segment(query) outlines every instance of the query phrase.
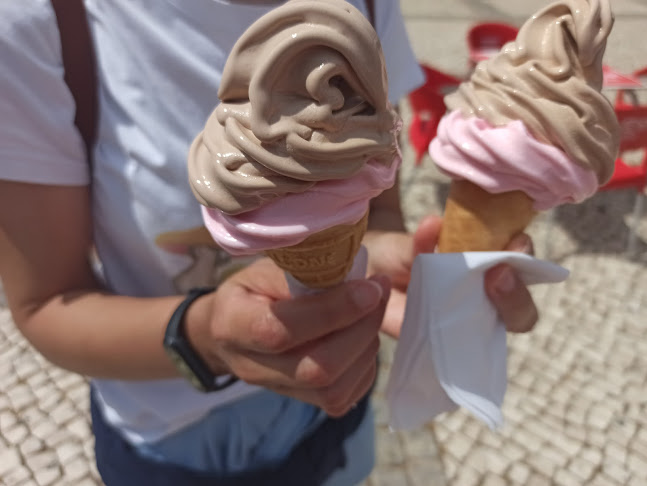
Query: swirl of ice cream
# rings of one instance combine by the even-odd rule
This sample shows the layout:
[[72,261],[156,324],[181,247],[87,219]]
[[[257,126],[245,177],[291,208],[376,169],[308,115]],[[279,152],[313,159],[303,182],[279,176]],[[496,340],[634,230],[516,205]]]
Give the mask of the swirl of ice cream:
[[274,248],[291,246],[299,243],[311,235],[339,224],[354,224],[369,210],[369,200],[380,194],[385,187],[390,187],[394,184],[400,161],[398,156],[390,166],[379,164],[367,164],[352,178],[319,182],[306,192],[289,194],[251,211],[235,215],[229,215],[216,209],[202,207],[203,219],[207,228],[214,239],[224,249],[232,255],[243,255],[255,253]]
[[203,131],[192,144],[189,157],[189,176],[192,189],[201,204],[234,215],[254,210],[288,194],[301,193],[310,189],[319,181],[351,179],[368,163],[391,167],[398,152],[396,137],[399,118],[388,102],[386,73],[379,39],[370,24],[357,9],[342,0],[291,0],[261,18],[250,27],[236,43],[225,65],[219,91],[220,104],[209,118]]
[[444,118],[438,129],[438,134],[430,148],[430,154],[442,172],[457,180],[468,180],[492,194],[521,190],[532,199],[534,210],[546,210],[565,203],[579,203],[594,194],[599,186],[596,176],[592,171],[571,162],[569,158],[560,148],[540,142],[528,133],[527,127],[518,119],[502,127],[493,127],[487,121],[477,117],[464,118],[460,112],[454,111]]
[[521,120],[536,139],[547,144],[557,146],[567,154],[570,160],[595,173],[599,184],[604,183],[612,174],[619,143],[619,128],[613,108],[609,102],[600,92],[602,85],[602,60],[608,35],[613,25],[613,16],[608,2],[597,0],[564,0],[547,6],[523,25],[515,41],[505,45],[500,53],[491,59],[478,64],[469,82],[463,83],[456,92],[446,97],[446,104],[450,110],[459,110],[466,116],[478,116],[494,126],[503,126],[515,120]]

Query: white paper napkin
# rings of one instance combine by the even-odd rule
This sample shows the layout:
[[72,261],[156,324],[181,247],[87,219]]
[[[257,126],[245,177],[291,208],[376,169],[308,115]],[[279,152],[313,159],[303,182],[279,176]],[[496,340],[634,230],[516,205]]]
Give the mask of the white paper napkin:
[[419,255],[414,262],[408,290],[405,316],[386,390],[390,425],[394,428],[417,428],[441,413],[464,407],[491,428],[501,427],[503,421],[501,409],[507,383],[507,352],[505,328],[484,291],[483,276],[488,269],[500,263],[507,263],[514,267],[526,284],[557,282],[565,280],[570,273],[561,266],[516,252],[470,252],[464,253],[430,254]]

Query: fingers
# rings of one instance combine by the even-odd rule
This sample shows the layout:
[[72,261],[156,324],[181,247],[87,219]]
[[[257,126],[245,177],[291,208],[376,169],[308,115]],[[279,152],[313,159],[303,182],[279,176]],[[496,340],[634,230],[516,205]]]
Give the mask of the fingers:
[[[507,265],[498,265],[485,274],[485,286],[486,292],[498,311],[501,318],[505,324],[508,331],[521,333],[531,331],[538,319],[538,310],[526,286],[521,280],[513,269]],[[534,248],[532,240],[527,234],[521,233],[512,238],[504,250],[521,252],[530,255],[534,255]]]
[[[375,378],[375,363],[379,345],[378,333],[390,295],[390,280],[384,276],[375,276],[368,280],[352,281],[318,294],[278,302],[263,294],[254,294],[254,284],[247,285],[233,279],[225,283],[215,295],[219,298],[211,336],[215,357],[225,363],[228,370],[246,382],[262,386],[317,405],[334,415],[342,414],[366,393]],[[240,280],[247,278],[241,273]]]
[[262,352],[256,351],[241,350],[240,354],[246,360],[240,363],[238,368],[239,376],[245,381],[264,386],[276,385],[287,386],[297,386],[307,388],[318,388],[330,386],[353,364],[357,357],[369,349],[374,358],[379,347],[378,333],[389,296],[387,291],[377,308],[348,327],[330,333],[300,345],[288,346],[288,350],[266,350]]
[[340,377],[329,385],[315,388],[289,387],[274,387],[275,391],[292,396],[302,401],[314,404],[325,410],[330,416],[340,416],[347,412],[357,401],[367,393],[375,379],[377,371],[377,362],[376,358],[377,348],[372,346],[364,351]]
[[327,387],[334,383],[351,367],[358,357],[368,351],[374,358],[379,347],[378,332],[383,309],[377,309],[363,319],[344,330],[338,331],[302,346],[280,353],[241,352],[245,357],[245,363],[239,366],[239,376],[245,381],[264,386],[289,386],[313,389]]
[[382,324],[381,331],[387,335],[395,339],[399,338],[404,316],[406,305],[406,292],[394,288],[391,293],[387,306],[384,319]]
[[383,274],[388,275],[394,287],[406,288],[410,277],[411,265],[415,256],[413,249],[413,235],[408,233],[400,232],[370,231],[364,239],[363,242],[368,250],[369,261],[368,262],[368,275]]
[[532,239],[525,233],[521,233],[512,238],[512,239],[508,244],[505,249],[507,251],[514,251],[524,253],[530,255],[534,255],[534,247]]
[[376,379],[377,373],[377,361],[374,356],[367,369],[358,381],[354,379],[354,374],[347,373],[353,379],[348,386],[342,382],[338,388],[347,392],[341,393],[338,399],[332,389],[322,391],[317,397],[317,402],[323,404],[323,408],[330,416],[337,417],[345,415],[369,391]]
[[[319,294],[299,297],[291,300],[278,301],[271,306],[272,314],[269,318],[269,322],[259,322],[254,334],[259,336],[258,350],[279,352],[314,340],[349,326],[376,309],[385,299],[385,294],[389,293],[390,284],[378,277],[365,280],[357,280],[348,282]],[[279,331],[280,335],[267,336],[265,332],[269,326],[273,329],[269,332]]]
[[278,354],[346,327],[357,321],[377,308],[386,290],[375,280],[358,280],[343,284],[335,288],[318,294],[277,301],[267,298],[267,294],[258,293],[239,285],[223,285],[218,292],[218,307],[221,309],[213,330],[215,337],[226,341],[228,345],[251,351],[262,353]]
[[262,298],[270,301],[290,298],[290,292],[283,272],[270,258],[261,258],[242,270],[235,273],[227,279],[227,283],[234,283],[246,290],[257,298]]
[[528,332],[533,328],[538,319],[538,312],[534,302],[526,286],[511,267],[505,263],[494,267],[485,273],[485,289],[488,296],[496,308],[508,331],[513,332]]
[[422,253],[433,253],[436,247],[442,223],[442,218],[433,215],[429,215],[421,220],[415,233],[414,232],[413,250],[415,255]]

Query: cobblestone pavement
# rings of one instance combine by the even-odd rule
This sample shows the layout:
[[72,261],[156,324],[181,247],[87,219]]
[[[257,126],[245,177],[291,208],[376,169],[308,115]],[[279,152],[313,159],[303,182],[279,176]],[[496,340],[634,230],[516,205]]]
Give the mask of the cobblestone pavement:
[[[530,227],[539,255],[556,261],[573,272],[565,283],[531,289],[543,317],[532,334],[509,337],[509,385],[504,406],[505,425],[500,432],[492,432],[462,410],[442,416],[418,431],[390,432],[382,394],[395,342],[383,340],[382,361],[375,402],[377,417],[377,468],[363,486],[541,486],[546,485],[647,486],[647,278],[647,218],[640,222],[638,253],[631,258],[623,253],[635,194],[628,190],[599,194],[583,204],[557,209],[552,223],[542,215]],[[55,368],[34,352],[14,328],[0,292],[0,486],[100,486],[93,461],[92,440],[89,432],[87,383],[83,378]],[[465,70],[464,32],[473,20],[495,18],[517,23],[545,2],[539,0],[505,1],[401,0],[416,55],[458,75]],[[617,21],[606,55],[611,65],[629,71],[647,64],[647,50],[643,40],[647,6],[644,0],[613,0]],[[403,201],[410,228],[428,212],[440,212],[447,186],[426,158],[420,168],[406,162],[402,173]],[[412,160],[405,146],[405,161]]]

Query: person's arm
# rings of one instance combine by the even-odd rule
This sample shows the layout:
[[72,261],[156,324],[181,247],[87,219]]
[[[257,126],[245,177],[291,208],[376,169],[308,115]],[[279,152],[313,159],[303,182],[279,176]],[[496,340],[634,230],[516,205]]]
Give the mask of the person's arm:
[[[52,362],[71,371],[91,376],[127,380],[176,377],[175,369],[163,351],[163,334],[170,315],[184,297],[140,298],[111,295],[102,289],[93,275],[88,258],[91,246],[91,221],[89,190],[84,187],[50,186],[0,181],[0,277],[16,324],[33,346]],[[263,259],[227,279],[217,291],[199,298],[185,315],[188,338],[215,374],[233,373],[243,380],[320,406],[332,415],[344,414],[370,387],[376,375],[376,356],[379,346],[378,333],[390,291],[388,279],[378,277],[350,282],[319,294],[291,299],[282,271],[268,259]]]
[[0,181],[0,273],[9,304],[17,326],[34,347],[56,365],[85,375],[129,379],[170,377],[175,375],[175,370],[161,347],[165,324],[182,297],[173,297],[144,300],[107,294],[102,290],[91,269],[89,258],[92,243],[89,189],[81,186],[52,186]]

